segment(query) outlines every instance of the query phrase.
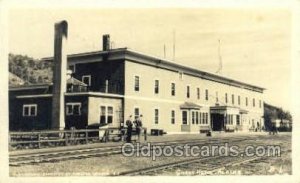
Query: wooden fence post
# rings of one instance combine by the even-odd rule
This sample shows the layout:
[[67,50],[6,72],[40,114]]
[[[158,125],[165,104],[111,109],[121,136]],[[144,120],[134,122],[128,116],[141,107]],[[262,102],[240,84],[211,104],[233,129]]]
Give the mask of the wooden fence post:
[[41,137],[41,132],[39,132],[38,135],[38,146],[39,150],[41,146],[41,141],[40,143]]
[[86,128],[85,135],[86,144],[88,144],[88,132]]
[[66,131],[64,132],[65,136],[65,146],[67,146],[68,142],[68,135]]

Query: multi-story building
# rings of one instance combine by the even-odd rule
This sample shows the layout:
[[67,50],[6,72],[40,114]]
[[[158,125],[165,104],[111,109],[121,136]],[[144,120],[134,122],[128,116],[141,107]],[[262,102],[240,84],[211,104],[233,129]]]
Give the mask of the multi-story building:
[[[249,84],[178,64],[174,62],[144,54],[124,48],[117,49],[106,49],[102,51],[74,54],[68,56],[68,68],[73,71],[72,82],[68,82],[68,90],[65,95],[66,105],[66,128],[73,126],[83,128],[90,125],[101,124],[117,127],[131,115],[136,116],[143,115],[143,126],[149,129],[162,129],[168,133],[205,131],[211,129],[215,131],[246,131],[260,129],[264,126],[263,113],[263,94],[264,88]],[[31,123],[27,129],[43,129],[51,127],[51,111],[51,85],[43,85],[41,90],[36,86],[10,88],[10,110],[12,114],[10,121],[12,130],[23,128],[25,123]],[[45,58],[45,61],[51,61],[53,58]],[[83,89],[78,89],[79,85]]]

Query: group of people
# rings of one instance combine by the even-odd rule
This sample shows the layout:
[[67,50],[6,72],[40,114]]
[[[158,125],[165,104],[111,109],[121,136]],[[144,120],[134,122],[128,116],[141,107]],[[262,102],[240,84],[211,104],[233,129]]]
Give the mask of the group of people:
[[128,120],[126,120],[127,132],[126,141],[127,143],[131,143],[132,133],[133,129],[133,125],[134,125],[136,129],[136,133],[138,138],[138,141],[140,141],[140,136],[142,129],[142,119],[141,121],[142,115],[136,116],[134,121],[132,121],[132,115],[130,115]]

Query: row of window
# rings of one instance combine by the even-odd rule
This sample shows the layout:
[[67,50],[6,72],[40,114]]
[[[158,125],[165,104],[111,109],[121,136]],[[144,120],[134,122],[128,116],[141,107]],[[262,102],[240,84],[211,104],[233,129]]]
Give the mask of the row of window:
[[202,113],[198,111],[192,111],[192,124],[208,124],[208,113]]
[[[140,89],[140,83],[139,76],[135,76],[134,82],[134,89],[137,93]],[[154,80],[154,92],[155,94],[159,94],[159,80]],[[176,87],[175,83],[171,83],[171,96],[175,96],[176,94]],[[187,85],[186,90],[186,97],[189,98],[190,98],[191,94],[190,93],[190,87],[191,86]],[[208,89],[205,89],[205,100],[209,101],[209,93]],[[200,99],[200,89],[198,86],[196,89],[197,99]],[[233,93],[231,96],[231,102],[234,106],[235,102],[235,97]],[[238,105],[241,105],[241,98],[242,97],[238,96],[237,101]],[[225,93],[225,102],[227,105],[228,101],[228,95],[229,94]],[[216,92],[216,102],[218,103],[219,101],[218,92]],[[245,100],[245,106],[248,106],[248,97],[246,97]],[[253,98],[252,102],[252,106],[255,107],[255,99]],[[259,101],[259,108],[263,107],[262,106],[262,103],[260,99]]]
[[[81,103],[67,103],[66,106],[66,114],[67,116],[72,115],[81,115]],[[23,107],[23,111],[22,115],[25,116],[37,116],[37,104],[24,104]]]

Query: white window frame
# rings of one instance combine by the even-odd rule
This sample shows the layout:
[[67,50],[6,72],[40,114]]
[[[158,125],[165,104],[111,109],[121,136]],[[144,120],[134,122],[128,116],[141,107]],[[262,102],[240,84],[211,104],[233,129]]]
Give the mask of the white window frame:
[[[37,116],[37,104],[23,104],[23,108],[22,115],[24,117]],[[25,107],[28,107],[28,113],[26,116],[25,111]],[[31,111],[33,107],[34,109],[34,115],[31,115]]]
[[[141,77],[138,75],[134,75],[134,91],[136,92],[140,92],[140,81]],[[135,80],[137,76],[138,78],[138,89],[137,91],[135,85],[136,87],[136,84],[135,82],[137,81]]]
[[[176,123],[176,113],[175,109],[171,109],[171,124],[174,124]],[[174,115],[173,117],[173,113],[174,111]],[[173,122],[174,119],[174,123]]]
[[200,87],[197,87],[196,89],[197,95],[197,99],[200,100]]
[[195,110],[191,110],[192,120],[192,125],[196,124],[196,119],[195,114],[196,116],[196,111]]
[[262,100],[259,100],[259,108],[262,108]]
[[[160,115],[159,108],[154,108],[154,124],[155,124],[159,124],[159,120],[160,116],[159,113]],[[157,123],[156,122],[156,109],[158,112],[157,119]]]
[[140,108],[139,106],[134,106],[133,111],[134,117],[134,121],[136,119],[135,110],[135,109],[139,109],[138,110],[139,113],[137,117],[139,117],[141,113]]
[[[77,115],[75,116],[80,116],[81,114],[81,110],[82,104],[79,102],[68,102],[70,103],[66,103],[66,110],[65,108],[66,112],[66,116],[68,116],[75,115],[74,112],[74,106],[78,105],[79,107],[79,114],[75,114]],[[68,106],[72,106],[72,111],[73,112],[69,113],[68,108]]]
[[[171,82],[171,96],[173,96],[173,97],[176,96],[176,83],[175,82]],[[173,94],[172,91],[173,93],[173,88],[172,87],[174,83],[174,95]]]
[[186,86],[186,98],[191,98],[191,86],[192,85],[188,84]]
[[[100,104],[98,110],[99,110],[99,114],[98,112],[100,119],[101,117],[101,107],[105,107],[105,124],[113,124],[114,122],[115,115],[114,110],[114,106],[112,105]],[[111,107],[112,107],[112,115],[109,115],[108,112],[108,108]],[[112,123],[108,123],[108,116],[112,116]]]
[[88,86],[91,86],[91,75],[83,75],[82,78],[82,82],[86,84],[88,84],[84,82],[85,77],[86,78],[89,78],[89,81]]
[[205,100],[208,101],[209,101],[209,90],[207,89],[205,89]]
[[[160,80],[156,78],[155,80],[154,78],[154,94],[157,95],[160,93]],[[156,94],[156,92],[156,81],[158,81],[158,89],[157,87],[158,91]]]

